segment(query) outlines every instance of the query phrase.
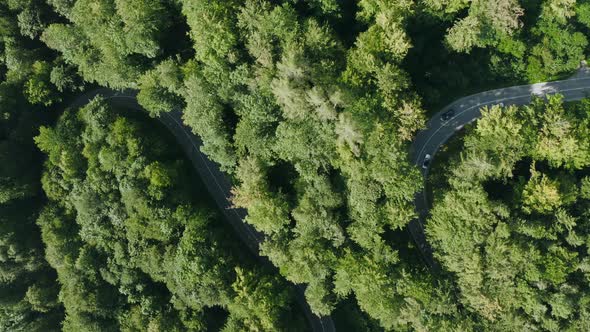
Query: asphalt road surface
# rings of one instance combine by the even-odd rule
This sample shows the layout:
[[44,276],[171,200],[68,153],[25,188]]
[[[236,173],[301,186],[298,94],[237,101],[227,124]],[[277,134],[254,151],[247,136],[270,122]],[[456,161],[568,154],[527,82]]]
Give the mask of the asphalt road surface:
[[[557,93],[563,95],[565,101],[576,101],[590,96],[590,69],[582,68],[572,77],[566,80],[517,86],[487,91],[461,98],[448,105],[436,114],[427,122],[426,129],[418,133],[411,147],[411,157],[414,163],[420,168],[425,180],[428,175],[430,168],[437,152],[454,134],[468,124],[478,119],[481,115],[481,108],[501,104],[505,106],[514,105],[525,105],[530,103],[534,97],[541,97]],[[424,222],[429,210],[429,204],[426,192],[416,194],[415,205],[419,217],[410,223],[408,229],[428,265],[433,269],[438,269],[437,262],[433,259],[432,250],[426,240],[424,229]],[[454,115],[446,121],[442,120],[441,115],[450,110],[454,110]],[[426,156],[430,154],[430,161],[426,168],[423,168]]]
[[[166,126],[174,136],[185,152],[224,217],[231,225],[248,248],[263,264],[270,264],[267,258],[259,255],[259,245],[264,239],[263,234],[255,230],[254,227],[244,222],[247,213],[246,209],[237,209],[232,207],[231,199],[231,183],[225,174],[221,172],[218,165],[209,160],[207,156],[201,152],[202,142],[199,137],[193,134],[189,127],[183,124],[180,110],[173,110],[160,116],[158,120]],[[133,90],[117,91],[105,88],[97,88],[78,97],[69,105],[72,109],[82,107],[95,97],[101,95],[112,105],[129,109],[145,111],[138,103],[136,99],[137,91]],[[304,313],[309,324],[314,332],[335,332],[335,326],[330,316],[319,317],[312,313],[311,309],[304,296],[306,286],[297,284],[296,289],[296,300]]]

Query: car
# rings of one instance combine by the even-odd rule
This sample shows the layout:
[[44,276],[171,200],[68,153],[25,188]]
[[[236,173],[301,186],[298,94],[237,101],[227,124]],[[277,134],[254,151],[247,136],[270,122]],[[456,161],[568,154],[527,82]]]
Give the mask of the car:
[[427,169],[429,167],[431,159],[431,155],[430,154],[426,154],[423,161],[422,166],[423,169]]
[[441,120],[443,121],[447,121],[451,119],[455,114],[455,110],[453,109],[449,109],[441,115]]

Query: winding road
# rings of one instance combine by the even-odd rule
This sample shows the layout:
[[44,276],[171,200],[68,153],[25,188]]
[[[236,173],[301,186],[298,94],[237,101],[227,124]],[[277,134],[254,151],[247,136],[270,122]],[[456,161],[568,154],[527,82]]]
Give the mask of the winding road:
[[[425,129],[418,133],[411,147],[411,159],[421,169],[425,182],[436,154],[440,148],[458,131],[468,124],[478,119],[481,115],[481,108],[501,104],[505,106],[514,105],[525,105],[530,103],[534,97],[541,97],[551,94],[562,94],[565,101],[576,101],[590,96],[590,69],[583,67],[573,76],[566,80],[515,86],[482,92],[458,99],[445,107],[437,113],[428,121]],[[433,269],[439,269],[438,263],[433,259],[432,249],[426,240],[424,229],[424,222],[429,212],[429,204],[426,191],[416,194],[415,204],[418,217],[410,222],[408,229],[429,267]],[[454,115],[449,119],[443,122],[441,115],[450,110],[454,110]],[[426,155],[431,155],[430,163],[423,169]]]
[[[264,238],[263,234],[255,230],[254,227],[244,222],[247,213],[245,209],[233,208],[230,200],[232,184],[225,174],[221,172],[218,165],[209,160],[207,156],[201,152],[202,141],[182,122],[182,114],[180,110],[174,110],[170,112],[161,114],[158,120],[165,125],[174,136],[198,173],[206,188],[225,218],[231,225],[248,248],[263,264],[271,264],[266,257],[259,255],[259,244],[263,242]],[[97,88],[78,97],[68,106],[72,108],[82,107],[99,94],[112,105],[128,109],[146,111],[138,103],[136,98],[137,94],[136,90],[117,91],[106,88]],[[310,326],[314,332],[335,332],[335,327],[333,321],[330,316],[318,317],[312,311],[304,296],[306,286],[296,283],[296,301],[303,311]]]
[[[428,121],[425,129],[418,133],[411,147],[411,159],[420,168],[425,180],[428,175],[431,163],[426,168],[422,168],[426,155],[430,155],[432,160],[440,148],[459,130],[481,116],[481,108],[498,104],[509,105],[522,105],[529,104],[535,96],[542,97],[548,94],[561,93],[566,101],[580,100],[590,95],[590,70],[583,68],[575,75],[566,80],[517,86],[487,91],[461,98],[446,106]],[[259,255],[259,245],[265,237],[244,221],[247,214],[246,210],[233,208],[230,200],[231,194],[231,183],[225,174],[221,172],[218,166],[207,158],[200,150],[202,142],[182,121],[180,110],[174,110],[168,113],[164,113],[157,119],[169,129],[183,149],[225,218],[229,222],[252,253],[262,262],[266,264],[270,263],[267,258]],[[429,212],[429,202],[425,192],[421,192],[416,195],[415,202],[418,217],[410,222],[408,229],[428,266],[432,269],[437,269],[438,265],[433,256],[431,247],[427,243],[424,230],[424,222]],[[113,105],[136,110],[145,110],[136,102],[137,90],[116,91],[105,88],[98,88],[76,98],[69,106],[75,108],[81,107],[100,94]],[[336,331],[331,316],[319,317],[313,314],[304,296],[305,285],[296,285],[296,298],[313,330],[327,332]],[[453,109],[454,115],[446,121],[441,120],[441,114]]]

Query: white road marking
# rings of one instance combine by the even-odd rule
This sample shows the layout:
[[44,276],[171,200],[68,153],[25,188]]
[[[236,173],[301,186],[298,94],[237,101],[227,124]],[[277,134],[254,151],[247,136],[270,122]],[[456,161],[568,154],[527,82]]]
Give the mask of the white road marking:
[[[477,107],[490,105],[494,104],[498,104],[498,102],[503,102],[508,100],[522,98],[522,97],[533,96],[529,93],[527,94],[521,95],[503,98],[477,104],[467,108],[454,116],[454,117],[448,120],[451,121],[459,116]],[[429,137],[424,144],[422,148],[416,157],[415,164],[418,165],[424,151],[433,137],[442,129],[448,127],[446,122],[434,131]],[[588,89],[590,92],[590,85],[589,87],[573,88],[569,89],[557,90],[556,93],[575,91],[580,90],[584,90]],[[438,151],[438,146],[437,148],[435,151]],[[435,155],[432,152],[431,155]],[[564,80],[560,82],[565,82]]]

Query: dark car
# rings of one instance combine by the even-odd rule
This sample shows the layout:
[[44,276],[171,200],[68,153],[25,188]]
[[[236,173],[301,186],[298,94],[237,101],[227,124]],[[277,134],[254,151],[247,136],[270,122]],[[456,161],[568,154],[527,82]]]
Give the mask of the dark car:
[[455,110],[453,109],[449,109],[441,115],[441,120],[443,121],[447,121],[451,119],[455,114]]

